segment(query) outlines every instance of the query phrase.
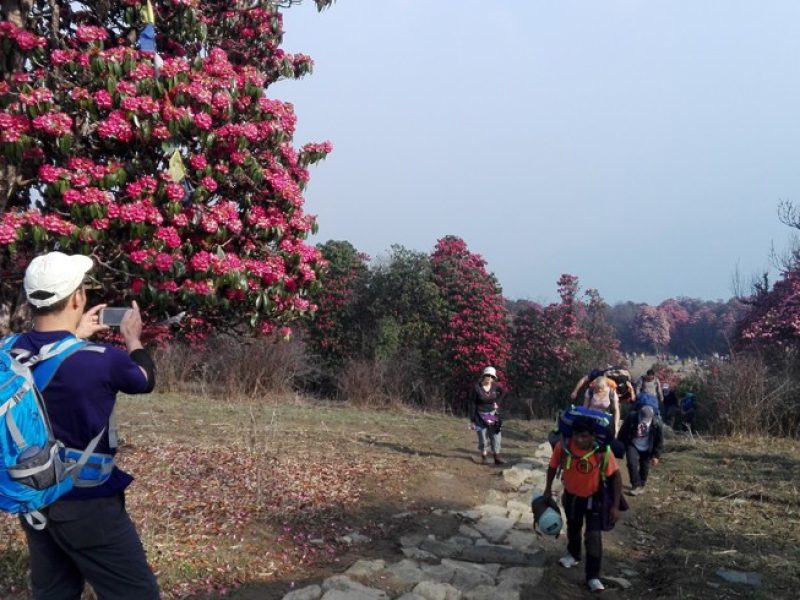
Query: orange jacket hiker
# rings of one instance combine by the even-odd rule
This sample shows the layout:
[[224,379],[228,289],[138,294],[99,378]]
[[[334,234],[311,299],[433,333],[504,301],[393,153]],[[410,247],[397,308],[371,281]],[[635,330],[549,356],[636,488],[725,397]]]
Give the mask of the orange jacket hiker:
[[[604,448],[597,448],[593,450],[584,450],[577,447],[572,439],[569,439],[569,454],[563,451],[561,442],[557,443],[551,456],[549,466],[555,469],[561,468],[564,488],[568,493],[585,498],[594,495],[600,488],[601,479],[599,470],[602,464],[606,452]],[[608,478],[618,471],[618,466],[612,453],[608,451],[608,458],[605,468],[605,476]]]

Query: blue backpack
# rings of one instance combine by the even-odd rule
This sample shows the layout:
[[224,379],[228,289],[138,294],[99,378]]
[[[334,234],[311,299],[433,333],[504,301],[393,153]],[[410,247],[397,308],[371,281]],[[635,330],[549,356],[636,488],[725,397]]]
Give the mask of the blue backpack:
[[656,417],[660,418],[659,404],[657,396],[654,394],[643,392],[638,395],[633,409],[637,411],[644,406],[649,406],[653,408]]
[[601,446],[606,446],[611,444],[615,437],[613,423],[613,418],[605,412],[580,406],[572,406],[567,410],[562,412],[558,421],[558,431],[561,435],[562,441],[567,439],[572,436],[572,427],[576,418],[581,417],[588,417],[595,421],[595,440]]
[[28,351],[12,348],[19,335],[5,337],[0,344],[0,510],[10,513],[23,515],[32,528],[39,530],[44,529],[47,520],[40,511],[71,490],[76,480],[105,432],[105,428],[76,456],[67,455],[63,444],[55,439],[41,394],[50,382],[59,367],[67,357],[80,350],[99,348],[75,337],[69,337],[43,347],[38,354],[31,356]]

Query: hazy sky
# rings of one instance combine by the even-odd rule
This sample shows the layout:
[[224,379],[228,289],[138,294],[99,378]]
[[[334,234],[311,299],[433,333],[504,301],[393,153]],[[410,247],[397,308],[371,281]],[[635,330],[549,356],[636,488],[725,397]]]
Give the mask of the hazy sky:
[[315,73],[303,80],[274,85],[269,94],[294,102],[299,119],[296,144],[331,139],[335,152],[312,171],[306,210],[319,216],[319,240],[345,239],[372,256],[383,255],[392,243],[428,252],[442,235],[457,234],[486,259],[508,298],[555,300],[555,282],[563,271],[578,275],[584,287],[596,287],[609,302],[629,300],[657,303],[668,297],[729,298],[734,268],[748,275],[767,267],[770,244],[785,249],[790,230],[778,222],[776,208],[780,200],[800,200],[800,1],[695,0],[585,1],[557,0],[341,0],[320,15],[309,0],[285,13],[287,51],[309,53],[316,61]]

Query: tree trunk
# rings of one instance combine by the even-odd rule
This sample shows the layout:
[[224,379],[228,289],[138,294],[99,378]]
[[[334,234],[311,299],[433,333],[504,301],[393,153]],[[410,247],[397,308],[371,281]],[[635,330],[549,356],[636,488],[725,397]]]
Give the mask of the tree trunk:
[[12,331],[20,331],[29,328],[30,324],[31,315],[21,287],[10,284],[0,285],[0,335],[5,335]]
[[33,0],[2,0],[2,9],[5,15],[6,19],[19,27],[26,27],[27,15],[32,8]]

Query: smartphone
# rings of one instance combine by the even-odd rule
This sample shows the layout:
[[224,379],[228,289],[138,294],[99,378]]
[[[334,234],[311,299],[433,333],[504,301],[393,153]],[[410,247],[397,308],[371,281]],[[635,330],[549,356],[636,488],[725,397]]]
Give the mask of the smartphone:
[[103,325],[114,326],[118,327],[121,323],[124,316],[131,309],[128,307],[106,307],[101,309],[99,315],[99,322]]

